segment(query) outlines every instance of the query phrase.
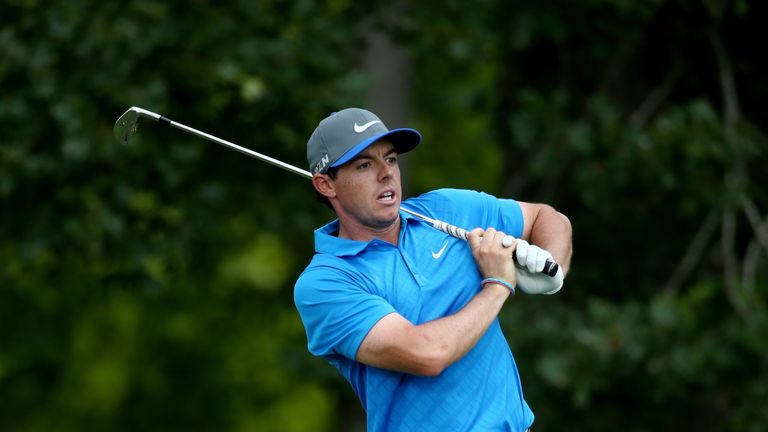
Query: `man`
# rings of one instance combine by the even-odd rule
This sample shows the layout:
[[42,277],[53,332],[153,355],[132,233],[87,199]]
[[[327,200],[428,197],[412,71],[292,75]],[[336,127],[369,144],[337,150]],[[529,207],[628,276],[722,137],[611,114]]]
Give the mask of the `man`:
[[[438,190],[402,202],[403,207],[461,227],[475,227],[466,242],[450,236],[400,210],[402,195],[397,155],[410,151],[422,141],[419,133],[412,129],[388,130],[378,117],[364,109],[348,108],[323,119],[308,141],[308,158],[316,195],[334,210],[338,218],[315,232],[316,254],[296,283],[294,297],[307,333],[309,351],[326,359],[347,378],[367,412],[367,431],[526,431],[535,419],[524,399],[516,364],[496,317],[516,286],[529,293],[553,293],[560,289],[571,255],[571,228],[568,219],[548,206],[495,198],[483,193],[461,190]],[[560,263],[558,275],[553,278],[540,273],[547,258]],[[507,232],[519,240],[509,248],[502,243]],[[521,267],[517,269],[511,256],[514,249]]]

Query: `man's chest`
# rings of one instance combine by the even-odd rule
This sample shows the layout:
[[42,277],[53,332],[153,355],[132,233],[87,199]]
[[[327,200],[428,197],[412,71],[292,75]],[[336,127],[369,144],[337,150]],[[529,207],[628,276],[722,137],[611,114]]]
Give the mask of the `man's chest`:
[[469,247],[465,241],[457,239],[427,226],[415,226],[405,233],[397,247],[386,245],[371,248],[367,251],[366,266],[371,290],[385,299],[402,315],[415,324],[426,322],[454,313],[466,304],[478,292],[480,277]]

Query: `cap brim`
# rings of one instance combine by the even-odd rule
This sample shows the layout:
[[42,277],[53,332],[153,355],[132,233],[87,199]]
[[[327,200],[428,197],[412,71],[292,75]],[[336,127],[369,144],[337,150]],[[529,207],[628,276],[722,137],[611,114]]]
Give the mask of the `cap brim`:
[[414,129],[406,128],[399,128],[368,138],[360,142],[349,150],[336,161],[329,166],[332,167],[338,167],[348,162],[369,146],[379,140],[386,139],[392,142],[398,154],[403,154],[413,149],[420,144],[422,138],[419,132]]

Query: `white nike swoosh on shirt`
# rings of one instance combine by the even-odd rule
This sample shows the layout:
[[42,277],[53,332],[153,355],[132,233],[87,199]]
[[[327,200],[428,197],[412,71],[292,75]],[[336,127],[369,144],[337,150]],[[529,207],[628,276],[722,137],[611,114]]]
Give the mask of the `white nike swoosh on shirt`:
[[447,246],[448,242],[446,240],[446,242],[441,249],[437,253],[433,252],[432,253],[433,258],[435,259],[439,259],[445,250]]
[[371,125],[381,122],[378,120],[374,120],[376,121],[371,121],[361,126],[356,123],[354,125],[354,131],[357,133],[361,133],[368,129]]

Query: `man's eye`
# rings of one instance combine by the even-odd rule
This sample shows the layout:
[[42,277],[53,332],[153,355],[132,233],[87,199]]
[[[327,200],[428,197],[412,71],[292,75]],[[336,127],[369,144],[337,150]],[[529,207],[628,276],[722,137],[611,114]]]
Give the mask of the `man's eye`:
[[362,169],[366,168],[370,166],[370,163],[368,162],[363,162],[358,165],[358,169]]
[[387,161],[388,163],[393,164],[397,163],[397,158],[395,157],[390,157],[392,158],[388,158]]

